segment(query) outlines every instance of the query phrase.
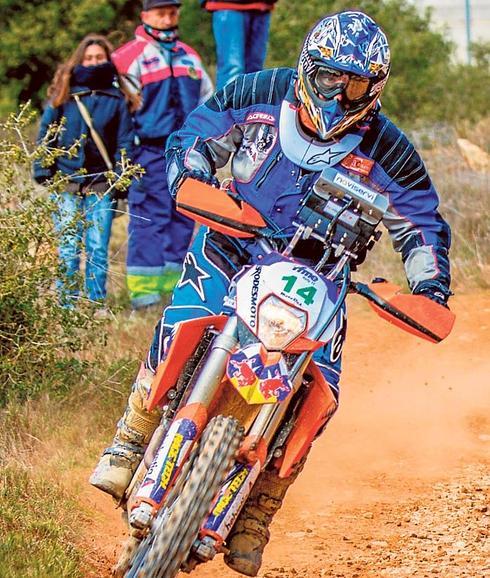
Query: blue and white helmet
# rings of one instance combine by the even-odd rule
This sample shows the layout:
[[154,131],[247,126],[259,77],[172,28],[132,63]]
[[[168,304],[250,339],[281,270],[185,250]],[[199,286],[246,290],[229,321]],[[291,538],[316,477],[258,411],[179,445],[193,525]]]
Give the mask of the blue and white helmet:
[[390,71],[390,52],[386,35],[378,25],[367,15],[358,11],[345,11],[328,16],[319,21],[310,31],[306,38],[299,58],[298,69],[297,95],[318,135],[321,140],[328,140],[345,131],[348,127],[364,117],[375,104],[385,85]]

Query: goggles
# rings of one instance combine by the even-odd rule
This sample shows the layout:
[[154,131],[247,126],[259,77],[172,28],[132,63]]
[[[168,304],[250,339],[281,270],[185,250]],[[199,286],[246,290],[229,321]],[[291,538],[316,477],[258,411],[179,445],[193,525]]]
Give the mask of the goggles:
[[336,96],[341,94],[343,97],[342,104],[356,104],[363,100],[369,93],[371,85],[371,79],[355,75],[351,73],[336,69],[324,66],[319,66],[315,72],[312,81],[313,87],[320,97],[324,99],[329,100]]

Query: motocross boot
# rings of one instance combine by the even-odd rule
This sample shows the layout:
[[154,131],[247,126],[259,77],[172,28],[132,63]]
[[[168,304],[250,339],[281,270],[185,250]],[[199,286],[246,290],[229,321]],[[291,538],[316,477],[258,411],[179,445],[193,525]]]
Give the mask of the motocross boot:
[[261,566],[263,551],[269,540],[270,536],[269,526],[274,516],[281,506],[288,488],[295,480],[302,469],[304,462],[301,462],[296,471],[287,478],[279,478],[277,472],[267,470],[261,473],[237,519],[227,539],[227,547],[229,551],[224,557],[225,563],[235,571],[248,576],[256,576]]
[[118,423],[117,430],[112,445],[105,450],[89,480],[92,485],[109,494],[119,501],[122,497],[142,459],[146,448],[155,430],[159,424],[161,416],[161,410],[157,408],[151,412],[147,412],[145,403],[147,398],[153,377],[153,373],[146,368],[142,367],[134,384],[129,398],[127,407],[124,414]]

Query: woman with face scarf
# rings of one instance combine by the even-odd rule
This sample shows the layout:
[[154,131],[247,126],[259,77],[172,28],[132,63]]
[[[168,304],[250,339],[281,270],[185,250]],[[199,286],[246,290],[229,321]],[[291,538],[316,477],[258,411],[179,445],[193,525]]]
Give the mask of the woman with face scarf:
[[[58,170],[67,178],[64,192],[54,197],[59,207],[53,216],[55,227],[59,235],[59,255],[65,275],[57,283],[63,305],[70,307],[75,305],[78,294],[76,276],[79,270],[81,251],[84,246],[86,255],[85,288],[86,298],[101,303],[105,301],[108,264],[108,249],[113,215],[114,198],[106,193],[108,186],[105,174],[108,169],[108,164],[95,141],[89,126],[90,119],[106,150],[109,162],[117,173],[122,151],[131,156],[134,138],[131,116],[128,106],[132,109],[138,105],[135,98],[124,87],[111,60],[112,47],[105,37],[91,34],[84,38],[67,61],[59,66],[48,92],[48,104],[42,116],[38,138],[38,142],[42,141],[53,123],[65,123],[52,146],[68,150],[78,142],[75,156],[63,155],[57,158],[53,166],[46,167],[39,161],[34,164],[34,179],[44,185]],[[83,113],[83,108],[88,111],[89,119]]]

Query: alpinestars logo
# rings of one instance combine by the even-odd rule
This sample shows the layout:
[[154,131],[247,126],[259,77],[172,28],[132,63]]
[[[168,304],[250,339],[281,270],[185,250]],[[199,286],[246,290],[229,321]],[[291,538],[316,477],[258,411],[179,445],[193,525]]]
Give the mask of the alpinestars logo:
[[202,301],[206,301],[203,285],[203,281],[212,277],[207,272],[198,266],[195,257],[192,253],[187,253],[184,261],[183,268],[184,269],[183,274],[179,282],[178,287],[181,288],[188,284],[196,291]]
[[309,159],[308,158],[307,164],[312,165],[323,163],[327,164],[329,166],[333,164],[332,161],[341,155],[345,155],[346,151],[333,151],[330,147],[321,153],[314,155]]

